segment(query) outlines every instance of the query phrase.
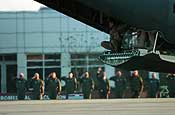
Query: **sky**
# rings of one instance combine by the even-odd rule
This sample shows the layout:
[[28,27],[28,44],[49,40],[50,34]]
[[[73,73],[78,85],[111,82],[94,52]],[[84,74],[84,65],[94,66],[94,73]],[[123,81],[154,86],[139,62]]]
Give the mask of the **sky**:
[[0,11],[35,11],[39,9],[39,8],[43,6],[44,5],[42,5],[38,3],[33,0],[0,0]]

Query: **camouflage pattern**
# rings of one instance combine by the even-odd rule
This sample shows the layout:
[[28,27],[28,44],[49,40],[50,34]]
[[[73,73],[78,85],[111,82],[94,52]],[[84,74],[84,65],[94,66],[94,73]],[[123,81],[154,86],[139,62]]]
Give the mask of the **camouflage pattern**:
[[136,76],[138,77],[132,76],[131,75],[130,81],[130,85],[131,93],[133,98],[137,98],[141,95],[139,94],[142,93],[143,87],[143,80],[141,76]]
[[67,77],[69,78],[63,78],[61,79],[65,81],[65,87],[66,99],[68,99],[68,95],[71,94],[72,94],[76,91],[77,87],[77,80],[74,76],[73,78]]
[[27,80],[23,78],[18,78],[16,81],[16,82],[17,96],[18,100],[24,100],[25,98],[25,94],[27,90]]
[[47,90],[48,95],[50,99],[56,99],[56,98],[59,92],[60,94],[61,90],[61,83],[59,79],[55,78],[56,79],[52,78],[48,78],[50,79],[47,79],[45,83],[47,88],[46,90]]
[[113,26],[110,31],[109,34],[110,32],[110,41],[103,41],[101,44],[101,46],[105,48],[106,49],[114,51],[119,51],[121,49],[121,45],[122,41],[121,43],[121,37],[120,37],[116,27],[114,26]]
[[117,98],[122,98],[125,90],[126,90],[126,79],[122,77],[120,77],[114,76],[109,79],[110,80],[114,81],[115,85],[114,91],[116,99]]
[[82,85],[82,92],[84,96],[84,99],[91,99],[91,93],[94,88],[94,81],[90,78],[83,77],[80,81],[80,82]]
[[159,83],[160,83],[158,79],[151,79],[149,80],[148,91],[148,97],[151,98],[156,98],[157,97],[157,93],[159,90]]
[[32,79],[31,83],[32,89],[33,87],[32,98],[34,100],[38,100],[42,99],[42,97],[44,94],[44,81],[40,79],[39,80],[35,79]]
[[103,78],[98,78],[98,87],[99,97],[102,99],[104,99],[108,98],[108,94],[110,90],[109,81],[106,77],[101,77]]

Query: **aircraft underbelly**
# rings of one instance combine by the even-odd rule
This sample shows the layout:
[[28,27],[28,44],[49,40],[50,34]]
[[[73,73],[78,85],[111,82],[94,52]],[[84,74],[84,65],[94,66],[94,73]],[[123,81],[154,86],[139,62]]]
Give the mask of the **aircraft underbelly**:
[[162,24],[163,26],[168,24],[166,22],[168,19],[168,2],[164,0],[123,0],[87,0],[89,1],[81,0],[77,0],[88,6],[101,11],[102,12],[104,12],[113,17],[118,18],[124,22],[130,25],[144,28],[149,29],[158,29],[160,30]]
[[175,16],[172,11],[173,4],[172,0],[90,0],[86,1],[82,0],[79,0],[79,1],[88,6],[98,10],[105,13],[130,25],[135,27],[144,29],[148,31],[153,30],[157,30],[163,32],[165,35],[165,41],[171,44],[174,44],[175,42],[175,20],[174,22]]
[[[172,11],[173,11],[174,0],[35,0],[46,5],[56,10],[72,17],[89,25],[107,33],[108,33],[108,26],[107,17],[111,17],[115,19],[117,19],[131,26],[147,30],[158,30],[164,33],[166,38],[165,39],[168,43],[173,44],[175,43],[174,37],[175,32],[174,28],[175,28],[175,16]],[[173,25],[174,27],[170,27],[170,25]],[[172,13],[171,15],[169,14]]]
[[170,27],[172,26],[165,28],[164,33],[165,33],[165,37],[164,40],[168,42],[168,43],[173,45],[174,43],[175,45],[175,27]]

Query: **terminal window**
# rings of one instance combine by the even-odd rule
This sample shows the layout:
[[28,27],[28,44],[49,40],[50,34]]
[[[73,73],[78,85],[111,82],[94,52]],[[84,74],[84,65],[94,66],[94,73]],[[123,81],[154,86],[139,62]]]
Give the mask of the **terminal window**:
[[59,54],[52,53],[54,54],[28,54],[27,57],[27,71],[28,79],[31,79],[36,72],[40,74],[41,77],[44,81],[45,77],[47,77],[50,73],[51,72],[56,72],[58,77],[59,76],[61,75],[60,71],[61,73],[61,59],[60,61],[61,55]]
[[100,67],[104,67],[104,64],[97,59],[99,55],[98,53],[81,53],[77,54],[71,54],[71,70],[75,73],[76,73],[77,76],[81,76],[84,72],[89,71],[91,75],[92,76],[96,76],[96,72],[99,66]]

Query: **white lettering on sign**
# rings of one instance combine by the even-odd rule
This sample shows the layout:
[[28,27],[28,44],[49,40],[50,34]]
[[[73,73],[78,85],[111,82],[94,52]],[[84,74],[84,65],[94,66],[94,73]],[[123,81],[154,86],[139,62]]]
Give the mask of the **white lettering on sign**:
[[[2,96],[1,94],[0,98],[1,102],[3,99],[4,101],[9,100],[17,100],[17,96],[13,95],[4,95]],[[30,97],[26,95],[25,98],[25,100],[30,100]]]

